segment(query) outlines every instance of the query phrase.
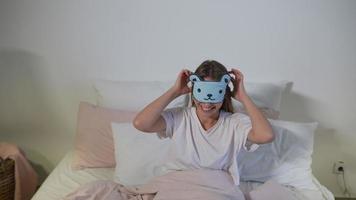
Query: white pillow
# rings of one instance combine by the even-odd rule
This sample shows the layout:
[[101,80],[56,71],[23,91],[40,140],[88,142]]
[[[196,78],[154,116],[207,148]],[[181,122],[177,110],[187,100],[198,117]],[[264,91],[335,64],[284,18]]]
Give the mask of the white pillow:
[[115,181],[124,185],[140,185],[145,183],[155,176],[154,174],[155,168],[162,164],[163,160],[169,149],[171,143],[171,139],[159,139],[155,133],[144,133],[134,128],[132,123],[119,123],[111,122],[114,139],[115,154],[116,162],[115,175],[114,179]]
[[[147,105],[160,96],[170,88],[175,83],[167,81],[166,82],[154,81],[118,81],[100,80],[96,80],[94,86],[97,92],[97,97],[98,105],[101,106],[125,110],[130,110],[137,111],[143,109]],[[182,107],[187,106],[188,102],[188,95],[182,95],[171,102],[166,108],[178,107]]]
[[312,160],[311,156],[313,151],[313,144],[314,132],[317,126],[317,123],[300,123],[276,120],[270,120],[275,136],[275,140],[271,143],[261,145],[255,152],[247,152],[242,149],[238,156],[238,161],[241,181],[257,181],[264,182],[270,180],[274,180],[281,184],[290,185],[302,189],[316,189],[315,183],[313,185],[311,166]]
[[[287,85],[292,82],[284,81],[278,82],[264,83],[250,82],[246,82],[245,87],[246,91],[256,105],[260,108],[271,118],[275,119],[279,117],[282,94],[285,90]],[[243,105],[239,102],[233,98],[232,104],[235,112],[245,112]]]

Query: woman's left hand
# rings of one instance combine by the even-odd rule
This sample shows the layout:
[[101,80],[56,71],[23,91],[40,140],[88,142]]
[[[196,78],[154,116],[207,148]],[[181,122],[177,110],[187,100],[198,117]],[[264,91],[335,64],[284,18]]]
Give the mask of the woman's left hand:
[[230,72],[229,70],[229,74],[233,74],[234,75],[234,79],[233,77],[232,81],[234,88],[232,92],[232,97],[239,101],[243,103],[244,99],[246,99],[248,96],[245,90],[244,83],[244,77],[241,71],[237,69],[232,68]]

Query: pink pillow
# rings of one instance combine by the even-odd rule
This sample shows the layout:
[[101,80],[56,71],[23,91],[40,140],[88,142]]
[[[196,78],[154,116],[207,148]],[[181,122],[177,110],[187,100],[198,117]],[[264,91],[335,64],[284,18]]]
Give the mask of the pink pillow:
[[75,141],[74,156],[72,163],[72,169],[77,170],[86,168],[107,167],[115,167],[114,142],[111,127],[111,122],[131,122],[134,118],[137,112],[120,110],[101,107],[85,102],[80,102],[77,120],[77,128]]

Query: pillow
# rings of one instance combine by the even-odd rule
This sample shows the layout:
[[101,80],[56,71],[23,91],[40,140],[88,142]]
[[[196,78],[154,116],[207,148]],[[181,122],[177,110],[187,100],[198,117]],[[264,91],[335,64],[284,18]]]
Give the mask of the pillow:
[[[287,85],[291,83],[287,81],[279,81],[281,82],[268,83],[246,82],[245,87],[246,91],[253,101],[262,111],[266,117],[273,119],[278,119],[279,116],[282,94],[286,89]],[[245,110],[242,104],[233,98],[232,102],[233,106],[235,112],[240,112],[245,113]]]
[[119,183],[125,185],[140,185],[145,183],[155,176],[154,173],[156,167],[162,164],[163,160],[169,149],[171,143],[171,139],[159,139],[155,133],[145,133],[140,131],[133,127],[132,123],[112,123],[112,128],[114,136],[115,150],[115,155],[116,161],[121,164],[115,166],[115,176],[114,180]]
[[77,118],[77,126],[74,151],[74,157],[72,163],[72,168],[75,170],[94,167],[115,167],[114,147],[110,121],[123,122],[128,122],[132,121],[136,114],[135,112],[126,111],[104,108],[105,107],[95,106],[86,102],[80,102]]
[[240,152],[237,159],[239,165],[240,177],[242,181],[255,181],[264,182],[268,180],[273,180],[279,183],[296,187],[302,189],[316,189],[316,187],[313,183],[312,178],[311,164],[312,160],[311,156],[313,151],[313,144],[314,132],[317,126],[317,123],[300,123],[276,120],[270,120],[275,135],[275,139],[272,143],[262,144],[255,152],[246,152],[243,148]]
[[[147,105],[160,96],[165,92],[172,86],[173,86],[174,82],[144,81],[141,82],[137,81],[119,81],[97,80],[94,86],[97,92],[98,98],[98,105],[108,107],[119,109],[129,110],[133,110],[137,111],[143,109]],[[187,106],[188,100],[188,95],[187,94],[178,97],[171,102],[166,108],[178,107],[182,107]]]

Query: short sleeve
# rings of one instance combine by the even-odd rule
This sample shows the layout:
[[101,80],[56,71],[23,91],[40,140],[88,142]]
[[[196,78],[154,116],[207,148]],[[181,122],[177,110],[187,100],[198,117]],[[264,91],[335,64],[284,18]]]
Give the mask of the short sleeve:
[[176,107],[178,108],[172,108],[165,110],[161,113],[161,115],[164,119],[166,124],[166,128],[165,131],[164,131],[157,133],[158,137],[161,138],[167,138],[168,136],[170,139],[173,135],[173,134],[177,127],[181,122],[182,121],[184,108],[180,107]]
[[250,131],[252,128],[252,124],[250,119],[249,116],[248,116],[244,114],[238,113],[236,117],[237,117],[238,121],[237,122],[237,134],[238,134],[242,137],[237,137],[242,139],[239,141],[242,142],[242,146],[246,151],[251,152],[255,151],[259,146],[258,144],[255,144],[249,141],[248,139],[248,135]]

